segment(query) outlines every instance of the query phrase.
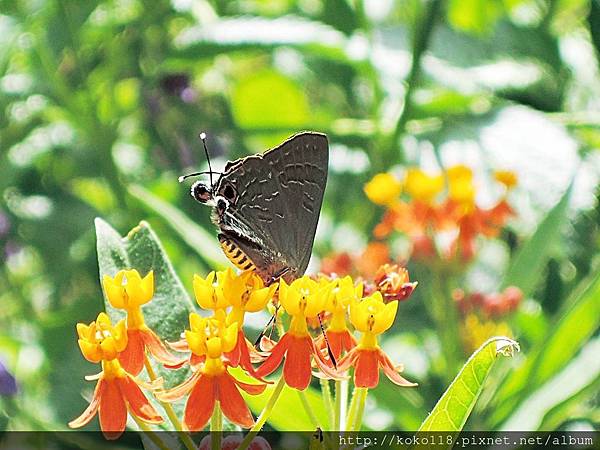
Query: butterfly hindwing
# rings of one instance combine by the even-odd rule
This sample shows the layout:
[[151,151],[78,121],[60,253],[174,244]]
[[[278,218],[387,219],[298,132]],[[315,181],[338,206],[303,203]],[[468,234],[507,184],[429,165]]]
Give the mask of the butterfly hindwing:
[[279,276],[284,270],[290,279],[302,275],[306,270],[310,257],[327,179],[328,165],[328,143],[325,134],[305,132],[293,136],[278,146],[260,155],[254,155],[228,163],[225,171],[216,184],[214,194],[232,199],[225,211],[219,212],[215,218],[221,233],[231,240],[250,259],[263,278]]

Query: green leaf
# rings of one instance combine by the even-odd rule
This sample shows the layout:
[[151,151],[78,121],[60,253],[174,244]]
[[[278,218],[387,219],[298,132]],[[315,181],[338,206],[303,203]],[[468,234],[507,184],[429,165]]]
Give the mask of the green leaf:
[[[193,304],[176,274],[157,237],[148,224],[142,221],[123,238],[104,220],[97,218],[95,222],[97,238],[97,246],[100,280],[105,275],[114,276],[119,270],[130,269],[135,269],[144,277],[150,270],[154,270],[155,288],[153,300],[142,307],[146,324],[164,340],[173,341],[178,340],[182,331],[187,327],[189,313],[194,310]],[[165,378],[165,383],[167,387],[182,381],[187,372],[183,370],[172,371],[156,366],[159,374]],[[114,309],[105,298],[106,310],[113,322],[124,318],[124,311]]]
[[147,208],[164,219],[165,221],[181,238],[185,242],[210,266],[212,270],[221,270],[229,266],[228,261],[219,247],[215,236],[199,226],[179,209],[153,194],[141,186],[133,184],[128,187],[129,193],[136,198]]
[[476,34],[482,34],[491,32],[496,22],[503,12],[502,3],[494,0],[450,0],[448,7],[448,19],[452,26],[459,30]]
[[549,331],[542,344],[530,353],[528,358],[524,364],[507,378],[496,394],[497,403],[491,418],[491,423],[497,425],[505,420],[526,397],[526,394],[539,387],[565,366],[568,362],[600,327],[600,273],[596,273],[592,279],[582,282],[559,314],[557,322],[548,328]]
[[554,244],[558,242],[560,238],[561,227],[565,219],[572,190],[572,183],[557,204],[550,210],[538,227],[533,235],[519,250],[516,254],[507,270],[502,284],[502,288],[512,285],[520,288],[525,296],[529,296],[532,292],[542,275],[544,267],[555,248]]
[[[461,431],[469,416],[482,390],[485,381],[499,355],[512,356],[515,350],[519,351],[518,343],[506,337],[496,337],[488,340],[470,357],[446,391],[439,400],[433,410],[424,421],[418,431]],[[446,448],[452,448],[451,444]]]
[[231,106],[235,121],[243,128],[270,128],[285,127],[296,128],[306,126],[310,116],[308,103],[302,90],[294,81],[273,70],[267,69],[254,73],[239,81],[233,92]]

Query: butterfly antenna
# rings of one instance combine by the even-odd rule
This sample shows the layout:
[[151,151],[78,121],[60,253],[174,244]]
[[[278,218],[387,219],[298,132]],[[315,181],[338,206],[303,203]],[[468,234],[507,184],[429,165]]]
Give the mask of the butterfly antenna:
[[213,186],[213,181],[212,176],[213,172],[211,166],[211,164],[206,142],[206,134],[205,132],[201,132],[198,137],[202,140],[204,150],[208,165],[210,182],[211,186]]
[[334,356],[328,340],[328,338],[323,325],[321,317],[321,314],[318,314],[317,316],[322,333],[325,340],[326,345],[328,353],[329,356],[332,362],[335,369],[337,370],[337,363]]

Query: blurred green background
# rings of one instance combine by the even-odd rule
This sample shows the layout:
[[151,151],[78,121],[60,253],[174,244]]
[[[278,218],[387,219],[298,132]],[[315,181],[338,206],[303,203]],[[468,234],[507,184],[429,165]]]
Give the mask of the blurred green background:
[[[154,227],[189,292],[193,273],[206,273],[219,258],[208,209],[197,206],[177,176],[206,166],[198,134],[205,130],[214,165],[271,147],[293,133],[307,129],[328,133],[331,149],[329,178],[315,250],[315,269],[319,258],[340,251],[361,252],[383,211],[366,199],[362,187],[374,174],[413,165],[429,168],[464,162],[485,180],[493,169],[516,171],[520,181],[511,201],[518,213],[497,241],[483,243],[475,261],[465,270],[459,287],[472,292],[498,290],[508,272],[526,285],[526,298],[507,322],[523,349],[515,359],[502,362],[466,427],[472,429],[597,429],[599,421],[600,353],[600,288],[595,276],[600,263],[600,213],[597,190],[600,162],[600,2],[585,0],[256,0],[252,1],[122,0],[99,2],[72,0],[6,0],[0,1],[0,293],[0,358],[17,379],[21,390],[16,397],[0,397],[0,429],[62,429],[86,407],[82,393],[91,387],[82,377],[97,370],[82,358],[76,343],[75,322],[90,322],[103,307],[95,249],[94,217],[101,216],[124,234],[144,218]],[[428,299],[424,278],[411,300],[401,305],[394,330],[386,333],[383,345],[395,361],[404,363],[407,377],[420,383],[418,390],[398,390],[384,379],[368,400],[365,426],[374,429],[416,430],[454,375],[440,369],[440,342],[424,306]],[[527,247],[535,262],[527,273],[507,269],[520,250]]]

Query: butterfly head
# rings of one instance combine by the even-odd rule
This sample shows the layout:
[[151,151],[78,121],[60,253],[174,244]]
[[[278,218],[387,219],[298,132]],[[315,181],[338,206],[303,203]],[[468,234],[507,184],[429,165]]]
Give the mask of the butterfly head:
[[197,181],[192,184],[191,189],[191,196],[197,201],[203,204],[211,205],[213,202],[213,198],[212,187],[201,181]]

